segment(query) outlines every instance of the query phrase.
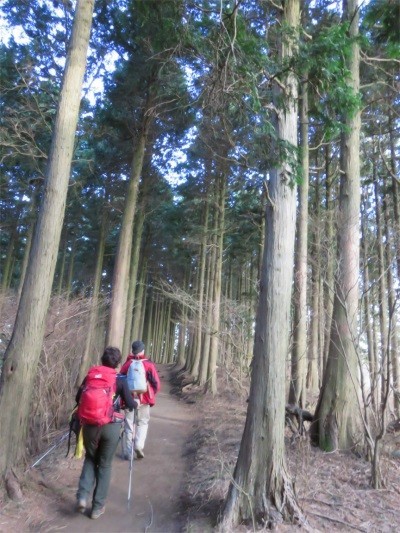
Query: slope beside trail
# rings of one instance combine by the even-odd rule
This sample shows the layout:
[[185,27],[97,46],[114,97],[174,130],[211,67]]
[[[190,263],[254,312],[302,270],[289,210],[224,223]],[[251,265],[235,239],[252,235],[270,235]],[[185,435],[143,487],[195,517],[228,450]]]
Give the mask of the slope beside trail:
[[132,477],[131,503],[128,508],[129,462],[121,458],[121,449],[119,444],[114,460],[111,483],[106,504],[106,513],[96,520],[90,520],[89,513],[85,516],[75,512],[75,493],[82,462],[75,460],[73,471],[65,472],[65,486],[62,477],[57,483],[59,496],[55,502],[55,513],[50,521],[41,524],[35,531],[96,532],[117,532],[176,533],[182,531],[185,526],[186,517],[182,515],[180,502],[187,469],[187,462],[184,451],[193,429],[194,413],[189,406],[170,394],[170,385],[169,381],[170,367],[162,365],[157,365],[162,385],[161,390],[157,396],[157,403],[151,410],[151,418],[145,450],[145,458],[140,460],[134,459]]

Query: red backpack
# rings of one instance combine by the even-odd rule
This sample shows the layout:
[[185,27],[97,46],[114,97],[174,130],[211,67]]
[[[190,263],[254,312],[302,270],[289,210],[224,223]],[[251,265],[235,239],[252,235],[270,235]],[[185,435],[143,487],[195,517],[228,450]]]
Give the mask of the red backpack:
[[82,424],[86,424],[100,426],[110,423],[113,418],[113,401],[116,390],[116,370],[105,366],[93,366],[89,371],[85,380],[78,407],[78,416]]

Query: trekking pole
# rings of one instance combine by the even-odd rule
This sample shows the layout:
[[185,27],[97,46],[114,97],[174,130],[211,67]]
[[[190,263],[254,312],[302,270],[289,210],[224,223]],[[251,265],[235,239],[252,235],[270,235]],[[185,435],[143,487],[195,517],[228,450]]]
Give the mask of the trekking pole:
[[33,468],[39,464],[47,455],[61,444],[69,435],[69,431],[66,433],[52,446],[33,464],[32,464],[30,468]]
[[133,433],[132,431],[131,448],[130,464],[129,471],[129,476],[128,495],[128,509],[130,509],[131,496],[132,478],[133,464],[134,442],[134,433],[136,430],[137,413],[137,409],[134,409],[134,416],[133,425],[134,431]]

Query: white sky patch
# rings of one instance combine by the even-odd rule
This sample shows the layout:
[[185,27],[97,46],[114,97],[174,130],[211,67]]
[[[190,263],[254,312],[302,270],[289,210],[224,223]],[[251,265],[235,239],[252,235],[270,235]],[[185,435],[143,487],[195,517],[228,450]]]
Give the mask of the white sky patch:
[[95,104],[97,99],[102,98],[104,91],[104,85],[103,78],[104,72],[113,72],[115,69],[115,63],[120,58],[119,54],[115,51],[111,51],[105,55],[102,63],[96,71],[93,76],[88,79],[85,83],[83,92],[85,96],[89,101],[91,105]]
[[8,46],[11,37],[14,37],[15,41],[22,44],[27,44],[31,41],[26,34],[22,26],[15,26],[11,29],[4,17],[0,11],[0,30],[1,42],[7,46]]

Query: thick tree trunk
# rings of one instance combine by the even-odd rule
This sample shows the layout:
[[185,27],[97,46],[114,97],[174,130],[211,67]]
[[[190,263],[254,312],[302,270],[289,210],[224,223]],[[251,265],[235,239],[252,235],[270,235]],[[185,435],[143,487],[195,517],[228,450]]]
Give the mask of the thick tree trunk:
[[26,438],[33,386],[42,345],[46,317],[54,275],[66,200],[82,87],[94,5],[94,0],[78,0],[62,85],[46,175],[44,195],[38,218],[27,271],[12,337],[6,351],[0,387],[0,473],[3,474],[7,468],[13,466],[24,456]]
[[[271,171],[269,183],[269,202],[266,208],[266,234],[259,303],[256,319],[255,341],[249,402],[246,421],[233,481],[230,485],[223,513],[222,525],[229,531],[235,525],[242,522],[251,522],[254,529],[257,523],[270,527],[280,520],[300,520],[301,512],[297,504],[292,483],[286,470],[284,447],[285,391],[285,364],[288,353],[289,341],[291,291],[293,275],[296,201],[295,178],[292,165],[287,161]],[[292,73],[288,73],[284,85],[285,89],[276,89],[278,99],[285,99],[285,108],[278,111],[277,130],[278,138],[296,148],[297,144],[297,81]],[[283,4],[282,23],[294,29],[299,26],[299,1],[289,0]],[[287,36],[280,44],[281,57],[285,58],[292,54],[294,42]]]
[[[357,110],[354,115],[345,119],[347,131],[342,134],[341,153],[341,168],[338,225],[338,260],[332,323],[328,359],[320,395],[315,415],[316,422],[312,425],[312,438],[323,450],[348,449],[361,444],[362,437],[360,413],[358,399],[360,388],[358,375],[359,371],[356,347],[357,337],[358,302],[359,250],[360,175],[359,147],[361,118]],[[351,73],[350,88],[357,94],[359,89],[359,46],[356,40],[358,33],[358,9],[357,0],[344,0],[344,19],[350,22],[350,35],[354,40],[348,66]]]

